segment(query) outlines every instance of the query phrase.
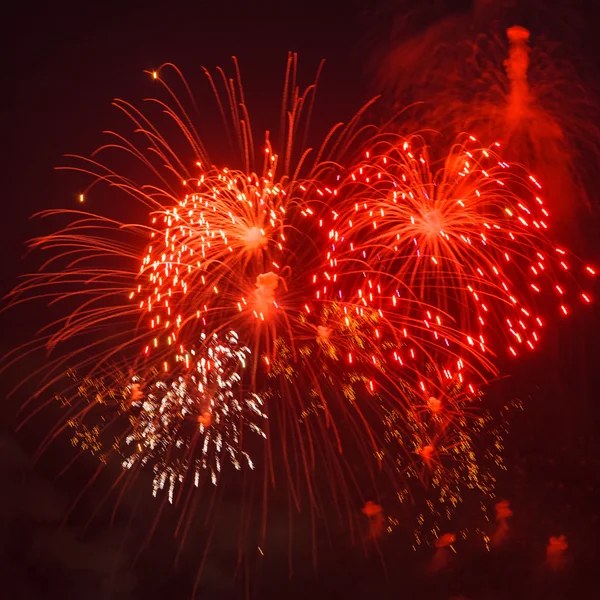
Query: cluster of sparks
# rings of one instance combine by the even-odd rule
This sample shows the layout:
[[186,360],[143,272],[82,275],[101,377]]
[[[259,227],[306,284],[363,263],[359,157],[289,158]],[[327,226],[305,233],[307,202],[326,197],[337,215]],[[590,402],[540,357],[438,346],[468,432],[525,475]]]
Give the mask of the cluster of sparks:
[[[221,323],[235,323],[239,312],[244,319],[248,311],[263,321],[271,306],[277,307],[275,292],[279,283],[280,257],[286,243],[285,204],[285,189],[273,182],[271,170],[263,178],[225,169],[200,175],[197,179],[185,182],[193,191],[182,199],[178,206],[167,208],[162,215],[152,217],[152,223],[160,234],[152,233],[152,241],[142,262],[141,275],[148,285],[139,284],[130,294],[131,299],[141,296],[139,308],[147,312],[150,328],[158,333],[144,350],[145,355],[160,344],[176,345],[181,329],[194,320],[201,319],[205,325],[207,316],[215,320],[215,312]],[[242,274],[246,277],[242,282],[238,277]],[[169,370],[166,361],[162,368]]]
[[[472,136],[455,145],[441,162],[435,162],[423,139],[377,131],[345,162],[333,161],[323,150],[332,139],[335,148],[363,140],[350,129],[330,133],[311,168],[301,177],[307,152],[302,151],[296,168],[290,169],[293,139],[283,143],[284,168],[268,139],[262,148],[263,174],[252,172],[245,116],[231,110],[246,153],[242,170],[211,166],[179,101],[170,113],[197,153],[177,156],[149,119],[125,104],[127,111],[154,148],[148,155],[126,143],[122,148],[140,158],[154,177],[160,168],[150,161],[156,153],[168,173],[154,181],[133,182],[93,159],[83,169],[140,201],[149,215],[147,225],[81,212],[69,226],[33,242],[36,247],[58,249],[61,266],[30,277],[13,292],[15,303],[40,293],[59,301],[69,297],[73,284],[83,284],[80,306],[63,318],[43,344],[74,342],[95,355],[78,361],[91,379],[115,362],[128,376],[118,385],[105,385],[79,406],[70,401],[66,424],[75,429],[74,444],[102,455],[101,430],[123,418],[126,426],[109,442],[125,472],[148,466],[152,469],[154,494],[166,487],[171,501],[177,484],[189,479],[197,487],[204,471],[216,485],[226,459],[237,469],[254,466],[244,434],[248,430],[271,443],[278,432],[300,457],[285,456],[288,485],[297,486],[299,467],[313,488],[311,465],[327,462],[333,471],[349,445],[358,444],[368,460],[384,465],[396,481],[415,481],[436,491],[444,506],[457,506],[464,486],[493,494],[493,475],[478,465],[474,448],[479,434],[490,429],[488,418],[477,411],[483,385],[498,374],[497,358],[505,351],[516,357],[540,344],[543,324],[556,313],[568,315],[576,300],[589,304],[592,294],[579,286],[579,275],[596,275],[553,241],[541,184],[522,168],[503,162],[497,147],[481,148]],[[295,91],[289,131],[294,131],[304,98]],[[111,415],[96,418],[89,404],[103,405]],[[77,349],[54,362],[57,369],[77,355]],[[261,425],[269,418],[269,436]]]
[[[378,302],[396,307],[408,290],[418,299],[424,324],[438,340],[440,317],[422,309],[423,304],[449,314],[466,344],[483,352],[497,352],[503,338],[507,352],[517,357],[519,345],[533,350],[538,343],[544,322],[540,314],[541,302],[531,296],[552,294],[558,298],[556,309],[563,315],[568,315],[573,301],[588,303],[592,300],[588,291],[571,291],[573,280],[570,271],[576,261],[567,251],[553,244],[547,233],[549,214],[544,205],[540,184],[523,170],[505,162],[491,149],[471,149],[466,145],[455,145],[438,170],[433,169],[424,146],[417,147],[402,138],[383,142],[376,153],[367,153],[367,160],[351,171],[339,187],[339,194],[352,199],[335,207],[331,217],[329,267],[323,274],[329,279],[333,270],[334,294],[351,289],[365,306]],[[377,273],[358,289],[348,286],[347,264],[357,265],[353,274]],[[596,275],[592,266],[581,267],[584,275]]]
[[239,470],[243,461],[252,469],[254,464],[242,445],[242,430],[244,426],[264,438],[265,434],[256,421],[267,418],[262,409],[262,398],[254,392],[240,398],[241,372],[249,356],[249,349],[240,346],[236,332],[228,332],[222,343],[215,334],[209,341],[202,337],[201,353],[193,350],[178,357],[182,373],[171,374],[169,381],[142,382],[134,378],[130,384],[131,398],[132,427],[124,440],[134,451],[121,463],[128,470],[138,462],[152,464],[154,473],[153,489],[155,494],[168,483],[170,501],[177,482],[183,482],[189,473],[193,473],[194,485],[198,487],[201,471],[206,468],[210,473],[212,482],[216,485],[224,456]]
[[217,484],[225,460],[239,470],[245,465],[254,470],[254,464],[244,445],[243,438],[246,430],[262,438],[267,437],[260,424],[268,417],[263,410],[263,400],[261,395],[243,390],[243,378],[250,356],[250,349],[241,345],[235,332],[229,331],[224,336],[202,334],[196,347],[177,356],[175,365],[166,380],[156,368],[144,379],[137,375],[127,377],[121,373],[80,380],[75,372],[68,373],[75,384],[75,394],[60,399],[64,405],[76,407],[77,413],[69,418],[67,424],[73,431],[72,444],[82,450],[101,455],[103,463],[114,453],[125,470],[148,466],[153,470],[153,495],[167,487],[169,501],[173,502],[175,486],[189,480],[198,488],[202,472],[207,471],[213,484]]
[[[380,451],[382,458],[390,454],[394,470],[402,473],[406,485],[397,488],[397,499],[401,505],[388,507],[387,530],[391,534],[404,520],[398,516],[404,503],[411,501],[419,507],[413,533],[415,546],[439,537],[455,519],[458,512],[467,512],[470,516],[461,532],[464,537],[473,526],[473,509],[480,507],[482,498],[495,497],[498,474],[506,469],[502,453],[512,411],[523,408],[519,400],[510,401],[494,411],[482,406],[483,392],[472,394],[458,379],[446,373],[443,382],[439,382],[437,395],[428,397],[425,402],[407,385],[404,392],[413,399],[411,406],[405,410],[396,409],[387,412],[384,421],[385,431],[384,444]],[[432,364],[425,369],[433,381],[438,379]],[[411,453],[419,457],[420,461],[411,460]],[[410,481],[419,481],[422,485],[410,485]],[[487,507],[483,504],[484,518]]]

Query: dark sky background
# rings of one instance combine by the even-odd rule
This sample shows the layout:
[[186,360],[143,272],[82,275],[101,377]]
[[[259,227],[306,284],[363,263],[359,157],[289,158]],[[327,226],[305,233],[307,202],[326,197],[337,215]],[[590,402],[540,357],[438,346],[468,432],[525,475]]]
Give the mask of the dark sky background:
[[[391,0],[374,5],[359,0],[310,2],[289,3],[196,2],[178,3],[123,2],[119,5],[66,2],[14,4],[2,18],[3,64],[3,233],[0,239],[3,272],[2,289],[6,293],[25,269],[22,259],[24,241],[39,231],[28,217],[40,209],[71,206],[78,190],[70,175],[54,171],[64,153],[89,153],[102,142],[101,131],[115,123],[115,110],[109,103],[116,96],[136,101],[153,93],[145,71],[168,61],[177,64],[193,82],[202,67],[229,66],[230,55],[239,57],[246,93],[257,132],[276,115],[287,50],[299,52],[302,81],[308,83],[321,58],[327,58],[314,125],[317,131],[348,117],[375,91],[370,85],[368,57],[374,42],[385,34]],[[434,578],[421,573],[429,555],[413,553],[392,536],[382,542],[383,561],[376,551],[368,555],[335,538],[329,552],[321,552],[316,574],[311,564],[312,547],[301,518],[296,542],[294,578],[288,579],[286,543],[273,542],[275,558],[265,560],[257,580],[250,563],[234,578],[236,550],[229,545],[235,537],[235,524],[228,524],[229,504],[236,501],[234,495],[224,495],[221,517],[227,535],[215,541],[205,567],[199,599],[241,598],[250,588],[257,598],[459,598],[572,598],[591,588],[598,565],[600,487],[600,426],[599,319],[595,308],[552,330],[544,353],[514,367],[511,379],[500,385],[495,393],[522,397],[527,409],[517,417],[507,449],[509,472],[500,491],[513,504],[515,540],[506,553],[493,555],[463,547],[452,573]],[[21,395],[5,401],[0,420],[0,595],[12,599],[120,599],[189,598],[210,526],[189,539],[181,562],[175,567],[171,522],[162,523],[153,542],[134,563],[153,510],[151,499],[128,498],[112,529],[103,512],[89,528],[83,526],[110,483],[107,476],[66,520],[62,520],[95,465],[84,462],[63,478],[56,476],[72,453],[65,439],[34,464],[32,458],[44,427],[43,422],[14,434]],[[15,347],[43,316],[21,312],[2,317],[1,351]],[[569,538],[570,567],[559,577],[543,570],[544,548],[549,536],[563,533]],[[598,46],[591,30],[580,46],[596,69]],[[274,505],[274,529],[287,529],[287,513]],[[598,264],[599,240],[589,236],[584,246]],[[450,3],[430,1],[429,5],[443,15]],[[32,367],[2,377],[14,382]],[[598,232],[595,216],[589,229]]]

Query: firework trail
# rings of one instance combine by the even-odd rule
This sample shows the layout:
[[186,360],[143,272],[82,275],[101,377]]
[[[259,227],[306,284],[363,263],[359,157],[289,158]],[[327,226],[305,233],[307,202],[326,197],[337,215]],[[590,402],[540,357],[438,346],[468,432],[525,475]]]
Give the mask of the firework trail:
[[[571,217],[589,202],[590,175],[595,169],[600,152],[596,126],[598,110],[594,87],[560,46],[519,26],[512,26],[520,17],[516,8],[505,3],[476,2],[471,14],[449,16],[436,21],[416,34],[414,25],[406,24],[391,36],[390,43],[377,51],[377,85],[393,99],[396,110],[416,102],[409,113],[403,113],[398,125],[405,131],[430,127],[451,138],[464,130],[490,142],[501,141],[505,160],[525,164],[546,187],[549,205],[561,219]],[[565,36],[565,23],[561,22],[561,37]]]

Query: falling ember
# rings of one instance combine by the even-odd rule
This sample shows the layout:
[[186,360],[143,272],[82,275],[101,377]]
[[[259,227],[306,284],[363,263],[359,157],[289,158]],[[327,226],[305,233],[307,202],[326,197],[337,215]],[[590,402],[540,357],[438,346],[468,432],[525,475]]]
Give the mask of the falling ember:
[[374,540],[380,537],[383,533],[384,521],[383,508],[372,501],[367,501],[361,511],[368,518],[369,524],[369,539]]
[[434,397],[429,397],[428,402],[427,402],[429,407],[432,412],[436,413],[440,411],[442,407],[442,404],[440,400]]
[[131,385],[129,402],[134,403],[140,400],[144,396],[144,392],[142,391],[141,386],[139,383],[134,383]]
[[198,423],[199,423],[204,427],[206,428],[211,426],[212,422],[212,415],[210,411],[206,411],[201,415],[197,417]]
[[277,289],[279,282],[279,276],[273,272],[269,272],[258,275],[256,279],[256,293],[257,304],[264,309],[275,302],[275,290]]
[[451,556],[449,549],[452,549],[452,545],[456,540],[456,536],[451,533],[445,533],[438,538],[435,542],[434,545],[436,549],[430,563],[429,568],[430,572],[437,573],[448,568],[450,564]]
[[318,337],[323,340],[326,340],[330,338],[332,334],[332,328],[330,327],[319,325],[317,328]]
[[509,535],[509,530],[508,519],[512,517],[513,513],[507,500],[502,500],[495,505],[497,527],[491,538],[492,546],[500,546],[505,542]]
[[427,466],[431,468],[433,464],[433,457],[435,450],[433,445],[426,445],[418,451]]
[[559,536],[554,536],[550,537],[546,548],[546,562],[550,569],[558,571],[564,568],[566,563],[565,553],[568,548],[568,543],[565,535],[561,535]]

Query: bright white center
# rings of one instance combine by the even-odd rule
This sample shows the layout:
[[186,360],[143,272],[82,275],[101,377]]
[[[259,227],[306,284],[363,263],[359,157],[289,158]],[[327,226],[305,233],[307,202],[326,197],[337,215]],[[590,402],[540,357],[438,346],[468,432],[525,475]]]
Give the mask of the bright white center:
[[263,246],[267,243],[267,239],[259,227],[253,226],[246,230],[245,234],[243,237],[243,239],[249,249],[255,250]]
[[427,235],[437,235],[442,229],[440,214],[437,210],[434,210],[423,214],[423,224],[425,231]]

